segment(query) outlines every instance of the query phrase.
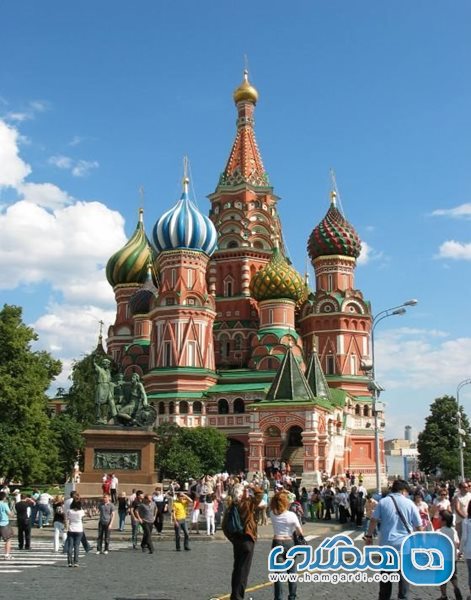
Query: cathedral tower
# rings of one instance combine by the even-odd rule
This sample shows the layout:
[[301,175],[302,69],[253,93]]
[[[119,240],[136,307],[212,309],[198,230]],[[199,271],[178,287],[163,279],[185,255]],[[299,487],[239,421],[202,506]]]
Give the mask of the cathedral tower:
[[145,376],[146,388],[150,393],[170,391],[177,392],[205,390],[216,381],[213,340],[213,324],[216,312],[214,298],[207,293],[206,274],[208,262],[216,247],[216,231],[212,222],[198,211],[188,194],[188,179],[185,175],[182,196],[175,206],[158,219],[153,230],[153,242],[159,253],[157,259],[160,276],[159,295],[151,312],[152,328],[149,364],[149,373]]
[[251,344],[258,329],[258,309],[250,291],[250,281],[257,271],[266,265],[271,258],[275,238],[279,239],[282,247],[281,228],[276,206],[278,199],[274,194],[263,165],[254,132],[254,113],[259,94],[251,84],[245,70],[243,83],[234,91],[233,96],[237,111],[237,127],[236,136],[224,171],[221,175],[215,192],[209,196],[211,203],[210,217],[216,226],[218,237],[218,249],[211,260],[209,268],[209,291],[216,298],[217,316],[215,326],[216,348],[216,362],[218,367],[246,367],[249,361]]

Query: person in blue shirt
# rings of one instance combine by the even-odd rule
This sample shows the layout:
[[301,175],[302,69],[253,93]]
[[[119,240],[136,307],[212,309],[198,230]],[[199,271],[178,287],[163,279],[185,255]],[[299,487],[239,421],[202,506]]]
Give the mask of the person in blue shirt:
[[11,546],[13,535],[13,531],[10,525],[10,519],[14,516],[10,509],[9,505],[7,501],[7,494],[3,490],[0,494],[0,537],[5,543],[5,559],[8,560],[12,558],[11,551]]
[[[408,498],[410,490],[408,483],[403,480],[395,480],[392,486],[391,493],[380,500],[373,513],[367,532],[364,537],[366,544],[373,544],[373,533],[378,524],[380,524],[379,537],[379,545],[391,546],[400,551],[403,540],[413,531],[422,531],[422,521],[417,506]],[[391,600],[392,590],[392,582],[380,582],[379,600]],[[408,600],[409,584],[400,574],[399,590],[398,599]]]

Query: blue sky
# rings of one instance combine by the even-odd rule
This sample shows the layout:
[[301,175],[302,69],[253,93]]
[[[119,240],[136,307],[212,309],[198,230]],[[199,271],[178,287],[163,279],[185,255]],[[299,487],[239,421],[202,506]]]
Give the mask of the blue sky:
[[[281,1],[236,2],[169,2],[145,0],[135,3],[85,0],[79,3],[22,1],[0,4],[0,285],[2,301],[24,305],[25,319],[36,327],[42,344],[64,360],[66,366],[95,344],[98,319],[113,319],[112,295],[101,271],[107,259],[134,229],[140,201],[138,187],[145,187],[145,220],[148,233],[157,217],[179,196],[183,154],[190,157],[193,189],[201,210],[209,210],[206,195],[214,191],[236,131],[232,91],[240,82],[246,53],[252,81],[261,93],[256,112],[256,133],[265,166],[278,196],[285,238],[294,264],[304,272],[307,236],[328,210],[329,170],[334,167],[343,208],[368,250],[356,272],[356,284],[372,302],[374,313],[413,297],[421,302],[406,315],[385,320],[377,328],[377,370],[387,405],[389,435],[400,435],[405,424],[421,428],[430,402],[439,395],[455,393],[457,383],[471,375],[471,337],[469,321],[471,254],[471,86],[468,67],[471,62],[471,5],[467,2],[302,1],[288,5]],[[471,386],[462,390],[462,401],[471,414]]]

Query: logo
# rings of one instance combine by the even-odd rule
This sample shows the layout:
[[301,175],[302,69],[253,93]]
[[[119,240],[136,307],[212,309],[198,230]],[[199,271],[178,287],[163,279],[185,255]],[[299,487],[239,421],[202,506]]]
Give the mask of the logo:
[[441,585],[450,580],[454,572],[455,564],[455,549],[450,539],[444,534],[437,532],[413,532],[402,542],[401,551],[402,573],[405,579],[413,585],[432,586]]
[[294,546],[286,551],[282,546],[273,547],[268,557],[268,571],[277,574],[298,572],[311,573],[343,571],[350,572],[372,571],[378,573],[391,575],[400,571],[406,580],[414,585],[429,586],[439,586],[450,580],[454,572],[455,560],[455,548],[450,539],[440,532],[415,532],[408,535],[403,541],[400,551],[391,546],[375,546],[369,545],[362,548],[356,548],[351,537],[341,534],[326,538],[315,550],[311,545]]

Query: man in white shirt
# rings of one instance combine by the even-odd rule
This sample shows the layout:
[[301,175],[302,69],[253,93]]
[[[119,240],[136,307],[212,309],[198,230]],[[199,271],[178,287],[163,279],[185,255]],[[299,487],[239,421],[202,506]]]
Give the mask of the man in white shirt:
[[111,502],[115,503],[117,502],[118,484],[119,483],[118,479],[114,473],[112,473],[111,476],[110,492],[111,496]]
[[[38,527],[41,528],[49,525],[49,520],[51,513],[50,501],[54,498],[46,492],[40,494],[37,502],[38,506]],[[44,523],[42,522],[44,518]]]
[[453,513],[455,516],[455,520],[456,530],[460,539],[461,539],[462,535],[462,521],[467,518],[468,514],[468,505],[471,499],[471,493],[470,488],[466,482],[461,482],[459,485],[459,490],[455,495],[453,499],[452,504]]

